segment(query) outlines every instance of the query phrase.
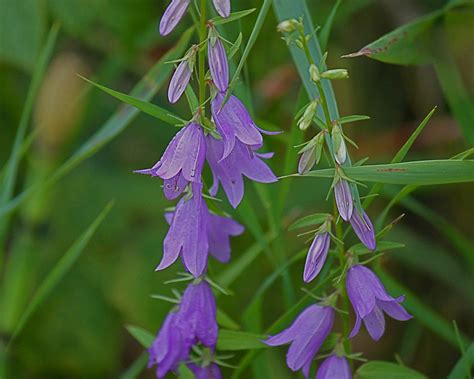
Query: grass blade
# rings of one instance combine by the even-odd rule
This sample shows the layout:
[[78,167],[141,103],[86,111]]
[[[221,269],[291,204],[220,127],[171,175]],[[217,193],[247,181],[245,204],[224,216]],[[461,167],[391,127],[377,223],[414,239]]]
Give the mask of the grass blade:
[[469,347],[456,364],[450,373],[447,379],[463,379],[470,378],[472,374],[472,369],[474,366],[474,343],[471,343]]
[[341,3],[341,0],[337,0],[332,9],[326,20],[326,21],[319,34],[319,40],[320,46],[322,51],[325,51],[329,38],[335,17],[338,9]]

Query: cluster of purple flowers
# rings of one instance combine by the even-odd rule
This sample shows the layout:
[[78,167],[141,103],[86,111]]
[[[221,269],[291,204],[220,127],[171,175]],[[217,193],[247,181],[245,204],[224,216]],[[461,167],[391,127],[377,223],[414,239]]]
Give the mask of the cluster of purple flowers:
[[[211,196],[216,196],[220,182],[231,205],[236,208],[242,199],[244,191],[244,176],[256,181],[266,183],[274,182],[278,179],[262,159],[270,158],[273,154],[263,154],[256,151],[263,146],[262,130],[258,128],[242,103],[235,96],[229,95],[229,67],[224,44],[212,24],[208,22],[209,34],[206,42],[208,46],[208,64],[211,75],[211,113],[219,139],[208,133],[201,124],[201,110],[197,110],[193,119],[178,132],[169,144],[160,160],[151,168],[135,172],[161,178],[165,197],[169,200],[179,199],[174,210],[164,215],[170,226],[163,244],[163,257],[156,270],[166,269],[180,257],[186,270],[195,277],[195,284],[190,284],[184,293],[177,310],[169,313],[150,350],[150,366],[157,365],[157,377],[162,378],[170,371],[175,371],[181,363],[186,363],[198,378],[221,378],[219,367],[212,361],[204,360],[200,363],[189,361],[192,346],[199,345],[214,352],[218,333],[216,321],[216,306],[212,291],[203,278],[207,270],[209,254],[222,263],[229,262],[231,253],[230,237],[240,235],[244,230],[243,226],[228,217],[213,213],[209,210],[203,192],[202,170],[207,159],[215,181],[209,191]],[[168,98],[171,103],[177,102],[182,96],[190,82],[199,48],[194,44],[179,63],[172,77],[168,90]],[[172,0],[161,19],[159,31],[164,36],[173,30],[187,10],[191,0]],[[223,18],[230,15],[230,0],[212,0],[217,11]]]

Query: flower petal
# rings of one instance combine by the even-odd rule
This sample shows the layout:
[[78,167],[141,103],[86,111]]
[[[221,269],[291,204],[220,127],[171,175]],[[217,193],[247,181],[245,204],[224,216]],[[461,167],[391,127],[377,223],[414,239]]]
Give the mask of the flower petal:
[[383,313],[380,308],[376,306],[371,313],[364,317],[363,320],[369,334],[373,340],[377,341],[383,336],[385,329],[385,321]]

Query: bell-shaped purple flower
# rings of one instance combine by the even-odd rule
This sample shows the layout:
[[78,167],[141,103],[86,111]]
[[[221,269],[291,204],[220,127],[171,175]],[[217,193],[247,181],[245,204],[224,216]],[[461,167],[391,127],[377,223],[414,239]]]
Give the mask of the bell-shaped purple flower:
[[353,213],[353,200],[351,192],[349,185],[347,181],[343,179],[339,179],[334,187],[334,191],[336,202],[337,207],[340,215],[343,220],[349,221]]
[[175,103],[180,99],[186,88],[189,83],[192,73],[190,63],[187,59],[180,62],[173,75],[168,88],[168,98],[171,103]]
[[316,235],[312,243],[308,252],[305,264],[303,278],[306,283],[310,282],[318,275],[322,268],[326,260],[328,253],[330,245],[330,236],[328,232],[323,232]]
[[186,11],[190,3],[190,0],[172,0],[170,4],[165,11],[161,19],[159,27],[160,34],[164,36],[170,33],[174,29],[181,19]]
[[311,364],[313,359],[319,350],[332,328],[334,320],[334,309],[326,306],[321,306],[314,304],[305,309],[296,319],[291,326],[280,333],[267,339],[265,343],[271,346],[276,346],[290,343],[291,344],[287,354],[287,364],[290,369],[295,372],[301,369],[306,378],[308,378]]
[[370,250],[376,250],[376,244],[375,233],[374,228],[368,215],[364,211],[362,217],[357,210],[352,213],[352,218],[351,216],[350,222],[354,231],[358,237],[361,242]]
[[221,106],[225,98],[225,93],[218,93],[212,102],[211,107],[213,119],[217,126],[217,130],[223,139],[224,147],[222,154],[219,159],[223,160],[231,153],[235,145],[236,139],[246,145],[260,147],[264,141],[261,132],[268,134],[275,134],[275,133],[262,130],[256,126],[244,105],[240,101],[237,97],[231,95],[225,104]]
[[206,145],[204,134],[202,129],[199,124],[192,122],[180,130],[175,136],[169,144],[160,160],[152,168],[148,169],[135,171],[136,173],[147,174],[153,176],[158,176],[164,180],[164,193],[167,199],[171,200],[176,198],[182,193],[189,182],[200,183],[202,170],[204,165]]
[[175,311],[168,314],[163,325],[149,350],[149,361],[148,366],[149,368],[156,364],[157,366],[156,372],[157,378],[162,378],[170,371],[175,371],[180,363],[188,358],[191,346],[188,339],[185,337],[186,325],[181,324],[178,320],[179,316]]
[[180,304],[177,321],[186,326],[185,335],[186,340],[193,345],[200,343],[209,348],[214,349],[217,342],[218,328],[216,318],[216,304],[214,296],[210,287],[206,281],[203,280],[197,284],[189,284],[182,297]]
[[192,363],[188,365],[188,366],[194,374],[195,378],[196,379],[222,379],[221,370],[220,372],[219,366],[214,363],[212,363],[204,367],[199,366],[193,363]]
[[193,276],[198,277],[206,271],[209,246],[207,232],[207,209],[201,194],[202,185],[198,183],[193,185],[193,198],[187,199],[185,195],[178,203],[172,217],[169,230],[164,240],[163,249],[163,257],[156,270],[161,270],[166,268],[175,262],[180,254],[185,267]]
[[323,362],[319,367],[315,379],[352,379],[352,374],[348,363],[345,357],[340,357],[336,355],[331,355],[323,361]]
[[226,52],[223,44],[219,37],[210,37],[208,45],[208,57],[210,70],[212,79],[215,85],[219,91],[224,92],[226,91],[229,84],[229,73],[228,62]]
[[213,3],[216,10],[219,14],[221,16],[225,18],[229,17],[231,9],[231,7],[230,0],[213,0]]
[[269,167],[261,160],[262,155],[258,154],[250,147],[236,140],[235,145],[231,152],[224,160],[220,160],[224,150],[225,142],[214,138],[208,134],[207,139],[207,146],[206,157],[213,173],[214,181],[209,193],[214,197],[217,193],[219,183],[221,183],[231,205],[236,208],[242,199],[244,192],[244,188],[243,175],[254,181],[265,183],[277,182],[277,178],[273,173]]
[[230,236],[237,236],[243,233],[245,228],[240,224],[229,217],[225,217],[213,214],[208,212],[207,222],[207,226],[209,249],[210,254],[222,263],[226,263],[230,260],[231,256]]
[[346,287],[349,298],[356,314],[356,320],[355,325],[350,335],[350,338],[354,337],[360,330],[361,322],[363,321],[371,337],[376,341],[380,339],[384,333],[385,329],[385,321],[383,311],[396,320],[404,321],[413,317],[399,304],[404,300],[404,296],[394,298],[389,295],[381,282],[378,278],[371,270],[364,266],[360,265],[355,265],[349,269],[347,274]]

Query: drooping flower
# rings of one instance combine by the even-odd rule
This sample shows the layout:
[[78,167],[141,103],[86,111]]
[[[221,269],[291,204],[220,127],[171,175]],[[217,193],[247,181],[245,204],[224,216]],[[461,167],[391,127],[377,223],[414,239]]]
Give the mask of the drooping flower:
[[225,159],[232,151],[235,145],[236,139],[246,145],[260,147],[264,141],[261,132],[267,134],[275,134],[275,133],[262,130],[256,126],[244,105],[240,101],[237,97],[231,95],[226,103],[221,106],[225,98],[225,93],[217,93],[211,104],[212,115],[217,127],[217,130],[223,139],[224,147],[222,155],[220,159]]
[[180,63],[176,69],[173,75],[168,88],[168,100],[172,103],[176,103],[180,99],[186,88],[189,83],[191,77],[194,64],[195,55],[192,51],[187,58],[186,56]]
[[352,374],[348,363],[346,358],[337,356],[333,354],[324,360],[322,364],[319,366],[316,377],[315,379],[352,379]]
[[353,200],[351,192],[349,185],[347,181],[343,179],[339,179],[334,187],[334,191],[336,202],[337,207],[342,219],[346,221],[350,221],[353,211]]
[[212,79],[215,85],[220,92],[225,92],[229,84],[229,73],[228,62],[226,52],[224,46],[222,42],[218,36],[212,36],[214,28],[212,28],[210,33],[211,35],[208,45],[208,52],[209,66],[211,74]]
[[185,267],[193,276],[198,277],[203,274],[206,269],[209,247],[207,232],[207,210],[205,202],[202,198],[202,184],[196,183],[193,186],[193,196],[189,199],[185,196],[181,198],[177,205],[172,217],[169,230],[164,240],[163,249],[163,257],[156,270],[161,270],[166,268],[175,262],[180,254]]
[[216,10],[222,17],[227,18],[230,14],[231,7],[230,0],[213,0],[213,3]]
[[271,346],[276,346],[290,343],[286,359],[288,367],[295,372],[301,369],[306,378],[308,378],[310,367],[313,359],[319,350],[324,341],[332,329],[334,318],[334,309],[326,306],[320,306],[315,304],[306,308],[296,319],[291,326],[280,333],[267,339],[265,343]]
[[214,350],[217,341],[218,329],[216,318],[216,304],[214,296],[210,287],[206,281],[202,280],[197,284],[189,284],[182,297],[180,304],[177,321],[186,326],[186,333],[185,338],[193,345],[200,343],[205,346]]
[[209,193],[214,197],[217,193],[219,183],[221,183],[231,205],[236,208],[242,199],[244,192],[244,188],[243,175],[252,180],[263,183],[269,183],[277,181],[277,178],[270,169],[261,159],[263,156],[257,153],[250,147],[244,144],[239,141],[235,141],[235,145],[230,154],[225,159],[220,160],[224,150],[224,141],[216,139],[209,135],[207,137],[207,146],[206,157],[213,173],[214,181]]
[[311,282],[320,272],[326,260],[328,253],[330,245],[330,237],[329,232],[325,231],[316,235],[309,249],[305,264],[303,278],[306,283]]
[[188,365],[188,366],[194,374],[195,378],[196,379],[222,379],[221,370],[220,372],[219,366],[218,366],[214,363],[212,363],[203,367],[192,363]]
[[219,262],[225,263],[230,260],[231,256],[230,236],[237,236],[243,233],[245,228],[240,224],[229,217],[225,217],[213,214],[208,211],[207,226],[209,249],[210,254],[216,258]]
[[174,312],[170,312],[166,318],[163,325],[149,350],[149,360],[148,367],[150,368],[156,364],[157,366],[156,372],[157,378],[162,378],[170,371],[175,371],[180,363],[186,359],[189,355],[191,345],[185,337],[186,326],[177,321],[178,313]]
[[350,335],[350,338],[354,337],[360,330],[361,322],[363,321],[371,337],[376,341],[380,339],[384,333],[385,329],[385,321],[383,313],[384,312],[396,320],[404,321],[413,317],[399,304],[404,300],[404,296],[394,298],[389,295],[381,282],[375,274],[365,266],[355,265],[349,269],[347,276],[346,285],[348,295],[356,314],[356,321],[353,329]]
[[160,34],[164,36],[169,34],[176,26],[182,18],[188,7],[190,3],[190,0],[172,0],[171,2],[165,11],[161,19],[159,27]]
[[147,174],[153,176],[158,176],[164,180],[164,193],[167,199],[171,200],[176,198],[182,193],[189,182],[200,183],[202,170],[204,165],[206,145],[204,134],[202,129],[199,124],[192,122],[177,133],[169,144],[160,160],[152,168],[148,169],[135,171],[136,173]]
[[370,250],[376,250],[376,241],[374,228],[368,215],[363,211],[362,217],[357,210],[352,213],[352,217],[350,218],[350,222],[354,231],[358,237],[361,242]]

